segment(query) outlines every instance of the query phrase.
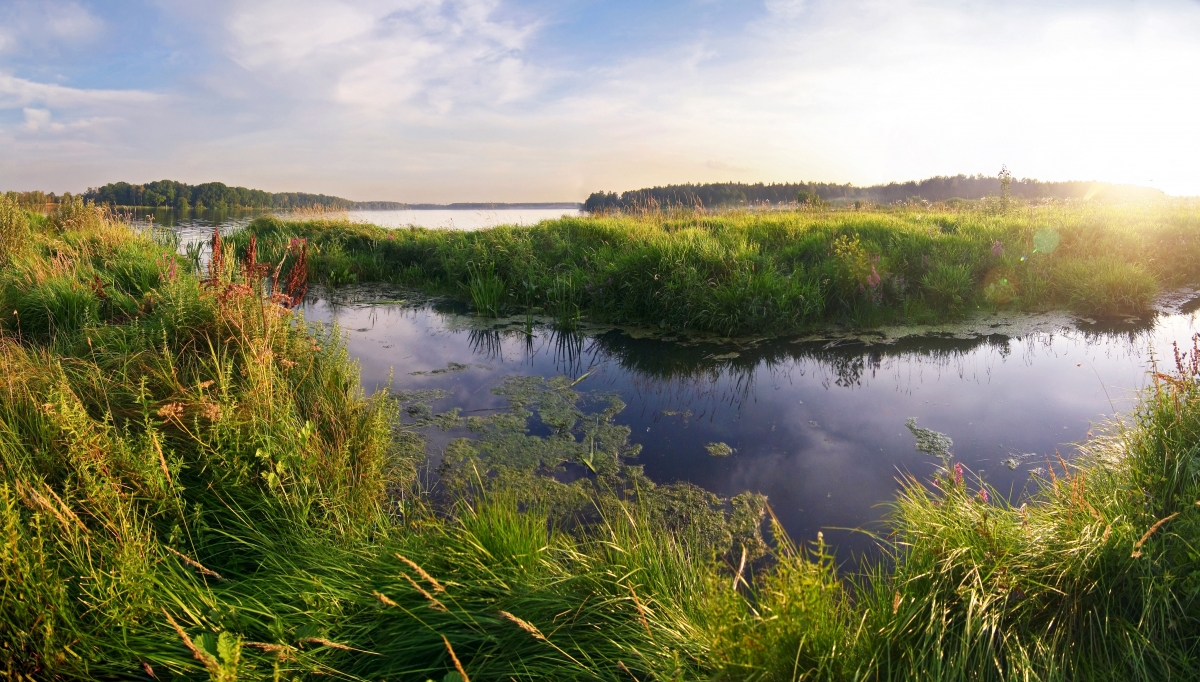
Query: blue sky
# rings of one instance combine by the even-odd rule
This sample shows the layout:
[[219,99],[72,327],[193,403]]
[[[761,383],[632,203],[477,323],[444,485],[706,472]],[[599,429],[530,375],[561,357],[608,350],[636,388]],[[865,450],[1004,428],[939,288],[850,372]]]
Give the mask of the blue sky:
[[1021,177],[1106,180],[1157,186],[1173,194],[1200,194],[1200,125],[1200,4],[1194,0],[1000,3],[959,0],[822,0],[603,2],[588,0],[136,1],[109,2],[0,0],[0,189],[78,190],[116,180],[220,181],[266,189],[324,192],[353,198],[410,201],[577,201],[592,192],[675,182],[815,180],[864,184],[956,173],[995,173],[1003,163]]

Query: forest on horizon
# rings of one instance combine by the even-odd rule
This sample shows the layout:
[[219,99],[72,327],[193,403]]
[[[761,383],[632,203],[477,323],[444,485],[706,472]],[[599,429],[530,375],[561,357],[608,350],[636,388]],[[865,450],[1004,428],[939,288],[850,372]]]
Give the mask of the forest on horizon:
[[[713,183],[668,185],[621,192],[595,192],[584,202],[584,211],[655,209],[667,207],[724,207],[815,202],[893,204],[911,200],[946,201],[954,199],[974,200],[1001,195],[1001,177],[961,174],[954,176],[937,176],[921,180],[861,187],[849,184],[807,182],[793,183]],[[1025,199],[1081,199],[1099,196],[1114,198],[1151,198],[1165,196],[1160,190],[1137,186],[1085,181],[1045,182],[1032,179],[1013,179],[1009,186],[1010,196]]]

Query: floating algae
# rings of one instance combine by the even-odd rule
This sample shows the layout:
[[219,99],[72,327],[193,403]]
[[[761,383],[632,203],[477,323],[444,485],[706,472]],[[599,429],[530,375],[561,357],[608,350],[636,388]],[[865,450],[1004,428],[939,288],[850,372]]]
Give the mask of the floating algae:
[[[447,500],[471,499],[478,494],[501,492],[518,497],[524,506],[537,505],[564,527],[595,522],[619,513],[623,504],[650,516],[658,526],[688,535],[698,549],[740,557],[743,550],[750,561],[762,556],[767,548],[760,532],[766,509],[766,497],[748,492],[726,500],[691,483],[659,485],[645,477],[641,467],[627,464],[642,448],[630,442],[631,429],[613,422],[626,405],[615,394],[575,391],[575,381],[568,377],[509,376],[491,391],[507,399],[508,407],[486,416],[460,416],[458,408],[435,415],[430,404],[449,395],[444,391],[408,391],[395,394],[405,413],[417,418],[406,427],[432,427],[444,430],[466,428],[472,435],[453,439],[445,447],[437,470],[439,487]],[[532,426],[544,427],[549,433],[543,436],[530,434]],[[734,451],[722,442],[724,456]]]
[[938,458],[946,469],[949,469],[952,456],[950,449],[953,445],[952,439],[947,434],[916,426],[916,418],[910,417],[906,422],[906,426],[914,436],[916,440],[915,449]]
[[708,443],[705,448],[710,455],[716,457],[726,457],[730,455],[734,452],[734,449],[724,442],[716,442],[712,443]]
[[413,376],[438,375],[464,371],[474,366],[483,369],[492,369],[484,365],[476,365],[466,364],[450,361],[446,367],[428,371],[421,371],[409,372]]

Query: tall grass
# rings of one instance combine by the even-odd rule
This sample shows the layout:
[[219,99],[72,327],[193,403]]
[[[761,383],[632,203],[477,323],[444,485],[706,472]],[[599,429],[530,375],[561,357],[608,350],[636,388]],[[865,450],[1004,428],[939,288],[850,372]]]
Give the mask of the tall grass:
[[[794,542],[773,522],[769,546],[759,536],[762,504],[749,495],[724,502],[698,488],[654,485],[622,462],[630,432],[610,422],[621,406],[613,402],[600,414],[579,409],[570,381],[513,381],[509,413],[464,422],[477,433],[446,447],[446,485],[438,496],[417,484],[424,445],[389,395],[364,396],[337,329],[316,328],[273,300],[255,269],[226,249],[200,280],[172,250],[84,208],[43,222],[0,274],[0,304],[26,312],[3,320],[0,343],[0,671],[7,679],[458,679],[501,679],[962,680],[1189,679],[1200,656],[1200,445],[1200,348],[1178,354],[1175,370],[1157,375],[1132,419],[1089,443],[1074,461],[1049,461],[1034,496],[1009,502],[949,461],[934,483],[906,479],[883,545],[889,556],[862,574],[839,575],[823,542]],[[595,475],[567,485],[535,473],[589,458]],[[526,427],[534,409],[555,434],[535,439]]]
[[[294,237],[308,238],[314,245],[313,270],[324,281],[390,281],[471,299],[487,290],[476,309],[490,315],[523,310],[534,289],[534,305],[550,313],[564,305],[598,321],[725,334],[785,333],[832,322],[869,325],[893,321],[924,322],[956,317],[976,308],[1029,310],[1063,306],[1088,315],[1138,315],[1146,312],[1159,289],[1195,283],[1200,276],[1200,213],[1194,203],[1182,200],[1119,206],[1084,204],[1019,207],[1001,211],[968,204],[961,207],[711,214],[683,212],[565,218],[527,227],[499,227],[471,232],[413,228],[392,230],[341,221],[288,222],[278,218],[258,218],[239,239],[243,244],[253,232],[262,243],[281,244]],[[568,297],[552,295],[569,286]]]
[[14,254],[23,248],[29,237],[29,218],[24,209],[18,205],[14,199],[5,195],[0,197],[0,266],[4,265]]

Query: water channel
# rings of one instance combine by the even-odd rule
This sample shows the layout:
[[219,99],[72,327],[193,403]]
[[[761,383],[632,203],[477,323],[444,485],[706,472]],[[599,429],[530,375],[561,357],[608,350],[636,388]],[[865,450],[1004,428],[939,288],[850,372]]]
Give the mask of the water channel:
[[[1062,456],[1070,458],[1075,445],[1116,414],[1129,414],[1156,355],[1171,366],[1174,341],[1187,348],[1200,325],[1179,296],[1151,320],[1125,321],[1116,327],[1054,314],[1002,318],[982,315],[964,324],[925,329],[890,330],[880,335],[708,342],[652,337],[635,330],[599,329],[563,334],[543,325],[527,336],[520,320],[488,322],[448,305],[377,302],[390,296],[368,289],[317,294],[304,308],[309,321],[336,322],[344,333],[350,354],[361,363],[363,387],[369,391],[391,384],[393,390],[443,389],[448,394],[432,406],[435,412],[457,407],[471,414],[505,407],[505,399],[490,391],[509,375],[583,377],[576,390],[618,394],[627,406],[616,418],[643,448],[635,460],[655,482],[689,481],[726,498],[747,490],[764,494],[789,532],[796,540],[813,540],[819,530],[846,557],[872,548],[874,540],[858,530],[877,531],[904,473],[928,480],[939,461],[915,450],[907,419],[952,436],[955,458],[1012,499],[1033,488],[1032,476]],[[430,455],[434,460],[448,437],[431,434]],[[714,457],[705,446],[726,443],[733,453]]]

